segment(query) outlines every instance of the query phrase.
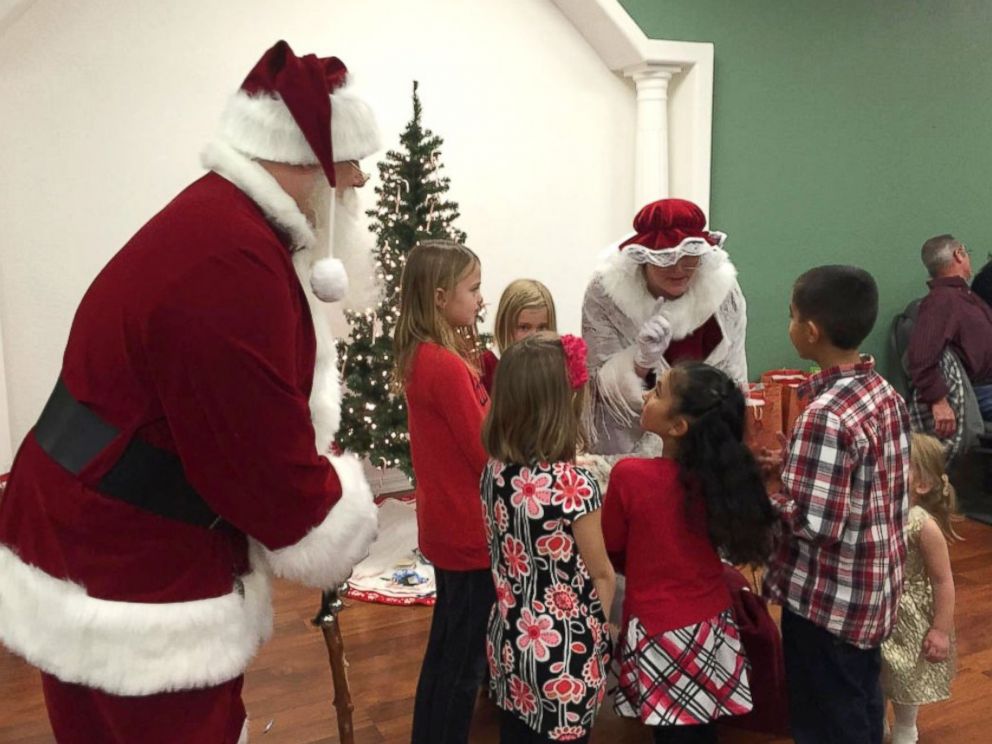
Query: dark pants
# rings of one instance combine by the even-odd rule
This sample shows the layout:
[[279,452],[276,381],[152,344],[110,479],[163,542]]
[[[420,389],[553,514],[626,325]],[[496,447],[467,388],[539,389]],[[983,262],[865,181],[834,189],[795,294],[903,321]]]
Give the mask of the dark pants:
[[796,744],[882,744],[884,705],[879,681],[880,671],[880,649],[863,650],[843,641],[826,630],[783,608],[782,617],[782,634],[792,733]]
[[[522,720],[515,715],[504,710],[501,714],[500,744],[554,744],[554,740],[533,730]],[[589,740],[589,735],[587,734],[580,738],[568,740],[579,744],[586,744]]]
[[657,726],[653,729],[653,744],[717,744],[718,740],[715,723],[702,725]]
[[489,614],[495,602],[495,591],[490,570],[464,571],[451,571],[435,568],[436,584],[436,601],[428,642],[416,692],[412,739],[413,744],[465,744],[468,740],[474,706],[486,669],[485,639]]

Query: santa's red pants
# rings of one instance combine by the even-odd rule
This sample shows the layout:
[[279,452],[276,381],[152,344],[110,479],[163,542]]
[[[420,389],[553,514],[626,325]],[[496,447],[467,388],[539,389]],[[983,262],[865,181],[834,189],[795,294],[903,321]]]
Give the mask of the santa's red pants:
[[50,675],[42,673],[43,689],[52,729],[59,744],[210,744],[237,744],[246,716],[241,696],[243,676],[216,687],[136,697],[117,696],[80,685],[65,683]]

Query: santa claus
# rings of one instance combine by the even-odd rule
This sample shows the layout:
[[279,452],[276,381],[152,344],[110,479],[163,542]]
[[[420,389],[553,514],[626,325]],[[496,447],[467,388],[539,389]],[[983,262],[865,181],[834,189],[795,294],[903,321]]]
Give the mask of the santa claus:
[[277,575],[323,589],[341,583],[367,551],[376,531],[376,511],[358,459],[330,453],[339,415],[340,395],[333,341],[317,299],[338,300],[347,289],[347,271],[339,258],[330,258],[328,235],[338,230],[332,188],[344,200],[366,181],[357,161],[378,149],[378,133],[371,109],[346,87],[347,69],[338,58],[298,57],[281,41],[262,57],[230,102],[203,160],[210,172],[185,189],[134,236],[96,277],[76,312],[57,385],[36,426],[21,445],[0,508],[0,640],[39,669],[53,730],[59,742],[231,743],[247,739],[247,721],[240,695],[244,670],[271,629],[270,575]]
[[593,411],[593,452],[604,455],[652,454],[660,450],[660,439],[642,430],[639,419],[645,390],[670,366],[685,360],[703,361],[719,368],[741,384],[748,379],[745,350],[746,306],[735,268],[723,248],[725,234],[706,230],[706,216],[696,204],[682,199],[663,199],[644,206],[634,220],[635,233],[612,248],[589,284],[583,301],[583,336],[588,345]]

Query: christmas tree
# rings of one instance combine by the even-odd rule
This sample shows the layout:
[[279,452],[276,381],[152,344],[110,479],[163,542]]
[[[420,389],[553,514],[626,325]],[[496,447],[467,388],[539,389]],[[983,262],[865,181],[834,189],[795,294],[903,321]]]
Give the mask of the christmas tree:
[[459,214],[457,204],[446,199],[450,179],[441,175],[440,150],[443,140],[422,126],[418,84],[413,82],[413,116],[400,137],[401,149],[389,151],[379,165],[380,185],[376,187],[377,207],[366,212],[371,219],[370,229],[377,237],[374,252],[382,292],[378,304],[363,311],[345,313],[350,326],[349,340],[339,354],[346,391],[342,406],[342,419],[337,438],[341,448],[370,458],[372,464],[380,468],[400,468],[412,481],[413,473],[409,449],[406,413],[403,397],[392,390],[392,334],[399,315],[399,285],[407,255],[419,240],[445,238],[464,243],[467,236],[452,225]]

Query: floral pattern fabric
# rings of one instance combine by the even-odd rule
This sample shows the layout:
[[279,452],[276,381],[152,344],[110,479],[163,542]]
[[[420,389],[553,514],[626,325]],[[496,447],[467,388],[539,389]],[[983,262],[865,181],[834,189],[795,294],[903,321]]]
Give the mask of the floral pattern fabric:
[[491,460],[482,475],[482,495],[486,530],[497,597],[488,625],[487,650],[491,688],[497,705],[521,718],[531,729],[556,741],[572,741],[587,734],[605,693],[605,672],[608,662],[609,640],[602,607],[589,573],[578,552],[570,525],[577,519],[601,508],[601,492],[591,473],[568,463],[540,464],[529,466],[508,465]]

